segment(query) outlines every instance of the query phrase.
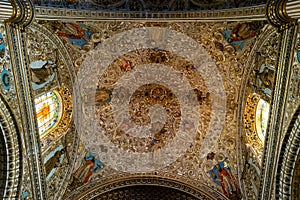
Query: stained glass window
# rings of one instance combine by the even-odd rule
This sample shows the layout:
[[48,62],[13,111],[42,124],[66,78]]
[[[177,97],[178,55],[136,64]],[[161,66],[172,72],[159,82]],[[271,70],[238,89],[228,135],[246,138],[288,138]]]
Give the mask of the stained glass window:
[[256,130],[259,137],[262,142],[264,143],[267,127],[269,116],[270,104],[264,100],[262,99],[260,99],[257,105],[256,110]]
[[53,91],[54,92],[49,92],[35,99],[36,119],[37,117],[39,134],[42,136],[46,134],[51,129],[56,126],[60,118],[62,112],[62,108],[61,101],[59,94],[57,92]]

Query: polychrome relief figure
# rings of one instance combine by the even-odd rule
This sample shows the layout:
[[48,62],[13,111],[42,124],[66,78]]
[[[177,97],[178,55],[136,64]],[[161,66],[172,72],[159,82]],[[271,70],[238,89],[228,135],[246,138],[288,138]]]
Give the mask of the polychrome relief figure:
[[260,29],[263,27],[263,23],[259,22],[250,22],[246,23],[240,23],[238,24],[231,30],[228,29],[222,32],[223,36],[224,35],[226,41],[230,44],[238,51],[242,50],[248,40],[255,37]]
[[227,41],[230,43],[234,42],[235,41],[240,41],[245,40],[251,38],[252,38],[256,35],[257,29],[258,27],[254,25],[256,24],[252,22],[250,23],[237,24],[235,28],[231,31],[230,36]]
[[262,64],[259,70],[254,70],[255,76],[255,85],[257,92],[263,91],[262,92],[269,96],[271,96],[272,91],[274,87],[274,77],[275,71],[273,66],[268,66],[264,64]]
[[0,58],[3,58],[5,53],[5,46],[3,37],[1,33],[0,34]]
[[79,47],[79,48],[83,48],[83,46],[89,42],[94,31],[89,27],[83,24],[69,23],[54,22],[50,24],[54,30],[54,33],[61,37],[67,38],[69,42]]
[[225,161],[219,162],[212,168],[214,169],[209,170],[209,172],[210,176],[217,185],[221,186],[223,194],[229,198],[230,199],[241,199],[240,195],[240,191],[236,180],[232,173],[227,160],[223,160]]
[[197,99],[200,105],[202,105],[205,101],[206,105],[210,105],[209,104],[208,102],[210,101],[210,94],[209,92],[205,92],[201,91],[196,88],[195,87],[194,91],[197,97]]
[[87,183],[90,179],[93,173],[101,169],[104,165],[100,160],[96,159],[94,155],[89,151],[88,151],[86,155],[84,157],[82,161],[80,166],[77,168],[73,174],[73,176],[77,179],[82,183]]
[[196,130],[195,129],[195,127],[194,122],[193,122],[186,120],[185,120],[182,125],[183,130],[189,132]]
[[104,88],[98,88],[96,89],[95,98],[95,104],[96,106],[100,106],[106,103],[111,102],[112,98],[112,91],[108,89]]
[[150,144],[150,149],[152,152],[152,161],[155,163],[160,164],[161,162],[161,157],[162,143],[160,134],[156,134],[152,140]]
[[[63,148],[59,150],[58,149],[54,150],[56,152],[53,152],[53,156],[52,156],[48,159],[44,165],[45,167],[45,171],[47,179],[49,179],[54,172],[50,173],[52,170],[57,168],[57,167],[61,166],[61,158],[65,152],[65,150]],[[51,173],[51,176],[50,174]]]
[[31,80],[33,85],[33,89],[36,90],[42,88],[54,80],[55,76],[55,69],[54,65],[51,61],[47,61],[39,60],[31,63],[30,64]]
[[90,90],[87,95],[86,95],[84,100],[86,105],[91,106],[101,106],[107,103],[111,102],[112,98],[112,90],[104,88],[97,88],[96,91],[93,89]]

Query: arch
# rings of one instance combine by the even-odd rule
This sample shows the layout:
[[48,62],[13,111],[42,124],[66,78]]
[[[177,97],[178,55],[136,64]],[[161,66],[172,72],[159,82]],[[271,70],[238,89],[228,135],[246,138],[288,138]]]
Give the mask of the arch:
[[[242,78],[241,85],[239,92],[238,110],[237,114],[238,124],[238,131],[239,137],[237,137],[237,141],[239,145],[237,147],[238,165],[237,165],[239,177],[239,182],[241,185],[243,197],[248,197],[248,191],[251,191],[250,185],[252,184],[251,180],[241,180],[243,172],[246,167],[246,163],[244,155],[247,151],[247,147],[245,143],[247,140],[245,137],[244,115],[248,97],[255,89],[255,70],[257,70],[261,63],[266,57],[261,56],[260,52],[262,52],[266,46],[273,46],[274,48],[266,54],[269,59],[272,55],[277,55],[277,50],[279,38],[279,35],[274,27],[267,25],[259,36],[254,44],[252,49],[248,56],[249,58],[245,65]],[[264,163],[262,155],[261,157],[261,166],[257,166],[261,169]],[[266,136],[265,145],[268,139]],[[243,138],[244,142],[241,142],[241,138]],[[255,197],[259,194],[256,192]],[[255,187],[256,191],[259,189]],[[272,62],[276,62],[274,59]],[[264,150],[261,148],[262,152]]]
[[244,127],[246,134],[247,141],[247,145],[251,148],[259,162],[261,165],[261,158],[263,154],[263,150],[266,132],[269,114],[270,108],[270,104],[266,101],[260,97],[261,96],[255,93],[253,93],[248,96],[246,103],[244,114]]
[[276,173],[276,199],[291,199],[292,187],[293,177],[294,171],[296,164],[300,151],[300,105],[294,114],[291,121],[286,134],[285,135],[282,144],[279,156],[277,172]]
[[[58,141],[56,136],[58,135],[62,136],[61,132],[65,133],[69,130],[75,132],[76,131],[73,127],[73,120],[72,122],[73,114],[73,103],[77,99],[71,96],[73,92],[72,88],[68,86],[75,84],[74,83],[76,75],[75,67],[72,61],[72,59],[67,50],[67,48],[62,41],[57,35],[52,33],[47,27],[37,23],[36,21],[29,26],[30,30],[39,34],[43,37],[47,38],[51,43],[55,47],[59,50],[58,53],[62,60],[61,60],[64,65],[64,76],[68,78],[68,82],[64,83],[60,89],[62,89],[59,92],[62,97],[63,101],[68,103],[63,105],[64,109],[63,113],[65,113],[60,121],[61,123],[49,134],[40,141],[42,151],[46,152],[49,146],[43,144],[41,141],[45,140],[47,137],[53,134],[55,138],[53,140]],[[68,185],[72,170],[75,164],[76,159],[77,155],[77,150],[79,146],[79,138],[76,134],[72,134],[68,139],[71,144],[67,149],[68,153],[67,159],[70,163],[70,167],[66,168],[64,172],[59,178],[58,184],[55,185],[56,189],[53,199],[59,199],[64,193]],[[47,183],[49,185],[52,185]]]
[[297,157],[296,165],[294,170],[292,186],[291,185],[292,193],[291,191],[292,200],[297,200],[299,198],[300,194],[300,187],[299,189],[300,185],[300,156],[298,153],[298,159]]
[[20,135],[16,120],[8,104],[2,95],[0,95],[0,138],[1,146],[0,144],[1,150],[0,157],[1,161],[0,166],[1,172],[5,172],[0,175],[2,184],[0,186],[0,198],[5,199],[18,199],[19,195],[20,185],[22,173],[22,165],[21,158],[22,154],[21,143]]
[[184,182],[176,180],[172,177],[162,177],[154,175],[155,176],[140,175],[142,176],[120,177],[116,178],[112,181],[108,179],[106,181],[102,180],[98,180],[89,184],[87,184],[82,187],[78,189],[65,199],[97,199],[103,195],[108,194],[123,188],[134,187],[138,186],[143,187],[157,186],[170,189],[175,190],[188,196],[192,196],[194,200],[195,199],[215,199],[224,200],[228,198],[218,191],[211,188],[204,184],[191,180],[185,180]]

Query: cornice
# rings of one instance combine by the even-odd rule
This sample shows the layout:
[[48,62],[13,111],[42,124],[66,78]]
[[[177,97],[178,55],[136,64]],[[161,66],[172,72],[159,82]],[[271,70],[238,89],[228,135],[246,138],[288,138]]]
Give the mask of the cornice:
[[258,6],[242,8],[219,10],[205,11],[201,11],[171,12],[172,11],[164,12],[132,12],[102,11],[80,10],[60,8],[55,8],[38,6],[34,9],[36,14],[35,19],[40,20],[61,20],[94,21],[107,21],[111,20],[116,21],[121,20],[154,21],[178,21],[182,20],[189,21],[201,21],[205,22],[214,21],[237,21],[237,18],[239,21],[260,20],[265,20],[265,7],[264,5]]

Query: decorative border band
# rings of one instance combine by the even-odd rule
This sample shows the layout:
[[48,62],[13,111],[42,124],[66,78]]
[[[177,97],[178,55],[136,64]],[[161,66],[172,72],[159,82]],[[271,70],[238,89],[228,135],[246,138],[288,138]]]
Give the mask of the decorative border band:
[[174,20],[187,20],[194,21],[192,20],[201,21],[222,21],[226,20],[231,21],[236,21],[237,17],[241,20],[262,20],[266,19],[265,14],[265,6],[259,6],[243,8],[209,11],[183,12],[119,12],[99,11],[81,10],[58,8],[53,8],[37,6],[35,9],[36,19],[41,20],[59,20],[64,19],[88,21],[95,20],[95,21],[108,20],[151,20],[167,21]]

